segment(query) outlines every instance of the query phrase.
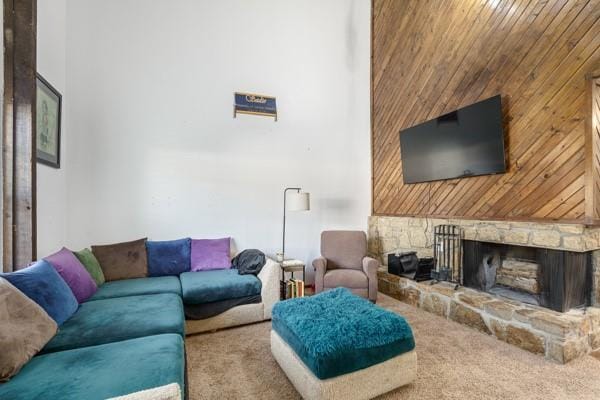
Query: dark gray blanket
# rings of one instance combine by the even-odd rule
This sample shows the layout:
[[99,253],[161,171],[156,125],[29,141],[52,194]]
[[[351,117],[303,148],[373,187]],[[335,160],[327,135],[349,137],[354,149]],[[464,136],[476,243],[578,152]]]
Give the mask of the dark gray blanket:
[[249,274],[258,275],[266,262],[266,258],[264,253],[259,250],[255,249],[248,249],[243,251],[239,254],[232,260],[232,264],[233,268],[237,269],[240,275]]
[[184,305],[184,311],[187,320],[201,320],[223,313],[229,309],[240,305],[260,303],[262,300],[261,295],[256,295],[243,297],[195,305]]

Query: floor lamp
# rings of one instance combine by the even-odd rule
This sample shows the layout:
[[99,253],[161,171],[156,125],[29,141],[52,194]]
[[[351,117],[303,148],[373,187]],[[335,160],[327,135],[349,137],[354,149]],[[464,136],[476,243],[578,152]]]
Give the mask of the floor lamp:
[[[285,259],[285,244],[286,222],[286,211],[306,211],[310,210],[310,194],[306,192],[301,192],[301,188],[285,188],[284,191],[283,223],[282,253],[282,263]],[[288,199],[287,191],[295,191],[290,194]]]

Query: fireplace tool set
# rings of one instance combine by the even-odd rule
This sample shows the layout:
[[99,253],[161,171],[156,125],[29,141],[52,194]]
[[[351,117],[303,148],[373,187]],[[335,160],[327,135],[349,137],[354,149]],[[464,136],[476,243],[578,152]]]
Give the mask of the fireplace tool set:
[[434,267],[431,272],[432,284],[443,281],[454,283],[456,288],[463,284],[462,266],[463,258],[463,232],[461,227],[454,225],[439,225],[434,227],[434,238],[433,251]]

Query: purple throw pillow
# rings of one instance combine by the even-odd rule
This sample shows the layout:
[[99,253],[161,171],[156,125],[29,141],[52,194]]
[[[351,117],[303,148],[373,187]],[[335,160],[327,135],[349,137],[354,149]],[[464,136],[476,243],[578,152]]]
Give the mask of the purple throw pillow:
[[221,269],[227,269],[231,268],[230,249],[230,238],[224,238],[220,239],[202,239],[198,240],[194,239],[191,242],[191,271],[201,271]]
[[97,286],[90,274],[72,252],[64,247],[59,251],[43,259],[52,265],[67,284],[73,293],[78,302],[81,303],[90,298],[97,290]]

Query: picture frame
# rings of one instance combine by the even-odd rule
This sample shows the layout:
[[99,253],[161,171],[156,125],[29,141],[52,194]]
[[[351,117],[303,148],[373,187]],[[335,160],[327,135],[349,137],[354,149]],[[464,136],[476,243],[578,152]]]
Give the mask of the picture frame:
[[38,73],[36,76],[36,156],[37,162],[59,169],[60,165],[61,129],[62,95],[45,79]]

